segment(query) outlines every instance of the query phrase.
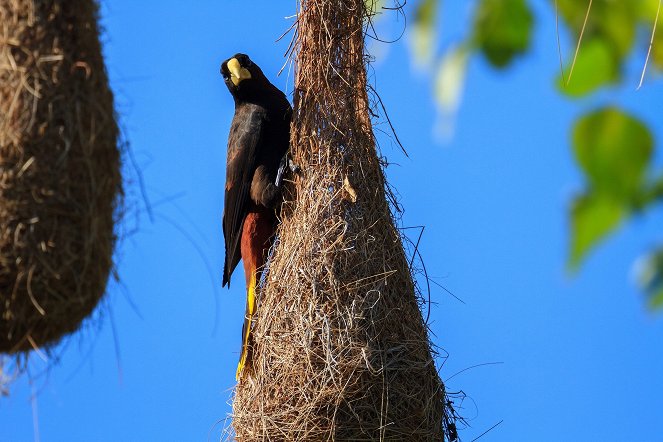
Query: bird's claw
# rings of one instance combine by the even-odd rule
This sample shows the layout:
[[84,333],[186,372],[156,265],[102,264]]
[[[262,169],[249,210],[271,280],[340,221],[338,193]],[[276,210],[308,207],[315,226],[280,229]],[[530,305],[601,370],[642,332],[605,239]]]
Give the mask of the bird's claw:
[[288,165],[292,173],[299,173],[302,171],[301,167],[292,161],[292,159],[288,158]]
[[287,168],[293,173],[300,173],[302,169],[295,163],[290,159],[288,154],[285,154],[281,160],[277,173],[275,184],[277,187],[281,187],[286,169]]

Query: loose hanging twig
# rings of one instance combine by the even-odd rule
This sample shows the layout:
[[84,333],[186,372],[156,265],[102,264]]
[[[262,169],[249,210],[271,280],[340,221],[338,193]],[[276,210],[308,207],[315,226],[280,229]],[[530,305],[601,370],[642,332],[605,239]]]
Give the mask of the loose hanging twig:
[[563,65],[563,59],[562,55],[560,38],[559,25],[559,17],[558,0],[555,0],[555,22],[556,28],[557,46],[559,58],[560,70],[560,74],[563,82],[565,85],[566,81],[564,74]]
[[642,72],[641,76],[640,81],[636,90],[638,90],[642,87],[646,71],[652,49],[659,17],[661,8],[661,4],[663,3],[663,0],[659,0],[659,2],[655,19],[653,27],[649,46],[644,66]]
[[572,64],[570,70],[568,78],[566,84],[568,85],[570,82],[576,62],[584,32],[586,27],[591,9],[593,1],[594,0],[590,0],[588,6],[588,7],[583,24],[579,37],[576,48]]

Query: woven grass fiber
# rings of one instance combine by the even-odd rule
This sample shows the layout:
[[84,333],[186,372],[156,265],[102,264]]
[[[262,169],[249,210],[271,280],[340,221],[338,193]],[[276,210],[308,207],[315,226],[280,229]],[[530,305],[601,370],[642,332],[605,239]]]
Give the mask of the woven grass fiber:
[[114,224],[122,193],[118,144],[118,127],[115,120],[113,101],[103,61],[97,24],[97,4],[92,0],[0,0],[0,352],[14,353],[55,344],[65,335],[78,329],[83,319],[90,314],[103,296],[113,264],[112,258],[115,241]]
[[283,207],[277,242],[259,298],[253,332],[252,361],[235,390],[231,429],[227,437],[243,441],[439,441],[456,439],[454,417],[434,361],[434,354],[420,309],[420,297],[386,196],[387,188],[373,133],[369,114],[364,43],[368,12],[363,0],[301,0],[294,39],[296,74],[291,149],[294,161],[304,169],[295,178]]

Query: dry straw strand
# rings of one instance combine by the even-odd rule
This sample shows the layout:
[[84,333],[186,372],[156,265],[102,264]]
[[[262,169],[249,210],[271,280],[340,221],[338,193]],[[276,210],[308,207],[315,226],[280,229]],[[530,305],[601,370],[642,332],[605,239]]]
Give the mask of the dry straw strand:
[[640,90],[644,82],[645,76],[653,45],[661,9],[661,5],[663,4],[663,0],[659,0],[656,15],[654,21],[650,40],[646,57],[642,71],[639,83],[636,90]]
[[576,46],[573,59],[571,65],[569,74],[566,80],[566,86],[570,83],[581,45],[585,30],[587,25],[591,10],[593,2],[593,0],[589,0],[588,6],[582,26],[580,32]]
[[0,352],[13,353],[54,345],[65,335],[78,329],[82,320],[91,313],[104,293],[113,264],[112,259],[116,238],[114,227],[122,194],[118,132],[113,107],[113,99],[103,61],[97,24],[97,3],[92,0],[0,0]]
[[298,14],[295,45],[296,69],[291,150],[295,162],[304,170],[294,179],[282,211],[278,239],[259,298],[253,334],[253,358],[234,394],[231,436],[241,441],[403,441],[439,441],[456,439],[454,417],[437,371],[428,334],[420,309],[420,301],[386,195],[386,186],[369,117],[364,41],[367,9],[364,0],[302,0]]

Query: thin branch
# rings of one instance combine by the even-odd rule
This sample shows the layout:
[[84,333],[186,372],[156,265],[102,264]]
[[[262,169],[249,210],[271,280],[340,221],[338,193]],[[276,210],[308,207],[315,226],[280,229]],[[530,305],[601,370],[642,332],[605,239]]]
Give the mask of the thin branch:
[[442,289],[443,290],[448,294],[464,305],[466,305],[466,302],[461,299],[461,298],[457,296],[452,292],[441,284],[433,279],[431,276],[430,282],[431,282]]
[[412,268],[416,254],[417,254],[419,245],[425,229],[425,226],[421,226],[421,228],[417,241],[415,245],[414,252],[413,252],[409,266],[409,271],[412,272]]
[[485,435],[486,434],[491,431],[502,423],[503,423],[503,420],[500,420],[500,421],[491,427],[483,433],[471,441],[472,442],[474,442]]
[[189,243],[194,249],[202,260],[209,277],[213,291],[215,306],[215,319],[212,333],[212,337],[216,332],[218,321],[219,302],[220,294],[217,285],[217,281],[215,277],[215,273],[212,268],[203,249],[190,233],[168,216],[162,215],[157,215],[157,217],[168,223],[180,233]]
[[555,19],[557,46],[559,58],[560,69],[560,73],[562,80],[563,84],[566,84],[566,80],[564,75],[563,64],[563,60],[561,47],[559,27],[559,17],[558,0],[555,0]]
[[130,145],[125,144],[124,148],[124,152],[126,152],[130,162],[131,166],[133,167],[137,177],[140,192],[147,211],[150,222],[154,223],[154,216],[150,202],[147,193],[144,179],[143,174],[137,163],[134,153]]
[[386,120],[390,128],[396,142],[402,151],[405,156],[409,158],[409,156],[406,150],[400,140],[390,119],[385,106],[380,96],[372,85],[367,85],[367,88],[372,91],[372,92],[376,98],[382,109]]
[[37,394],[35,390],[34,384],[32,379],[29,380],[30,390],[31,388],[30,400],[32,412],[33,434],[33,438],[34,442],[39,442],[40,440],[39,418],[38,409]]
[[661,5],[663,2],[663,0],[659,0],[659,2],[655,19],[653,27],[649,46],[644,66],[642,72],[639,84],[636,90],[638,90],[642,87],[646,71],[654,41],[655,35],[656,30],[660,13]]
[[568,85],[571,79],[576,62],[579,51],[584,33],[588,20],[592,6],[593,0],[590,0],[588,6],[588,7],[578,40],[573,60],[570,70],[566,85]]
[[112,333],[118,374],[118,380],[120,385],[124,384],[123,383],[123,377],[122,362],[120,348],[119,338],[115,321],[113,313],[112,306],[109,305],[108,311],[109,315]]
[[498,361],[500,362],[490,362],[478,364],[468,367],[457,372],[451,376],[444,380],[445,384],[447,382],[456,376],[466,371],[476,368],[485,366],[496,365],[500,365],[504,363],[505,362]]

